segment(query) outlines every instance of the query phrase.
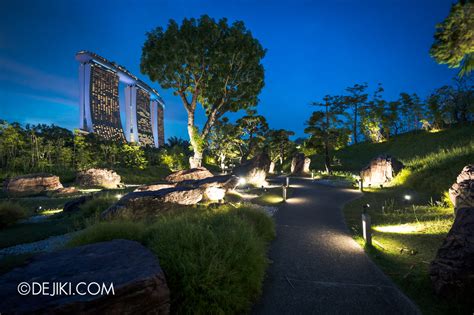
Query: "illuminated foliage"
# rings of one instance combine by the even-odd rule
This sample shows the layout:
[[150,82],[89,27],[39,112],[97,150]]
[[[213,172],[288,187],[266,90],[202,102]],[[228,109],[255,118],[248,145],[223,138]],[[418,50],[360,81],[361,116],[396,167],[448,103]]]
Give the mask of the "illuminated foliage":
[[197,105],[201,104],[208,119],[199,134],[199,139],[205,141],[215,122],[227,112],[235,112],[241,109],[248,109],[256,105],[258,101],[257,97],[264,85],[264,70],[261,60],[265,54],[265,50],[246,28],[243,22],[237,21],[229,25],[226,19],[215,20],[206,15],[199,18],[184,19],[180,26],[175,20],[170,20],[166,30],[160,26],[148,33],[142,52],[141,65],[141,71],[149,76],[152,81],[156,81],[164,88],[171,88],[181,99],[188,115],[188,132],[194,152],[191,167],[199,166],[201,162],[203,149],[197,141],[195,135],[196,131],[194,118]]
[[434,36],[434,42],[430,50],[431,55],[439,64],[446,64],[452,68],[456,68],[461,67],[460,76],[470,73],[474,67],[474,3],[471,1],[462,1],[452,5],[449,15],[444,21],[436,26],[436,32]]

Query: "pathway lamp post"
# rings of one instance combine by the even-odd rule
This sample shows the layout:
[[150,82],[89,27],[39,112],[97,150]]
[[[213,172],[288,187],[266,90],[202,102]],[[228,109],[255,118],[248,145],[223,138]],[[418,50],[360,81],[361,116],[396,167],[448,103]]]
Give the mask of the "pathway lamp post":
[[363,192],[363,181],[361,177],[358,181],[359,187],[359,191]]
[[370,204],[367,204],[363,206],[362,220],[362,225],[363,237],[365,241],[366,245],[372,245],[371,219],[369,214],[367,213],[367,209],[370,208]]

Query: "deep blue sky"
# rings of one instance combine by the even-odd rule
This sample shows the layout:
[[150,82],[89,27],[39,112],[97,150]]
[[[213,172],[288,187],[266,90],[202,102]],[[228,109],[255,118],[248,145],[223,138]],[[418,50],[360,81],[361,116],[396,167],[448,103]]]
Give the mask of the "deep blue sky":
[[[424,97],[434,89],[445,84],[449,84],[456,71],[435,63],[430,57],[428,51],[432,41],[435,24],[442,21],[448,13],[452,1],[447,0],[299,1],[258,1],[254,0],[236,1],[116,1],[15,0],[0,2],[0,118],[23,123],[52,123],[72,129],[78,127],[78,65],[74,58],[78,50],[90,50],[122,65],[149,83],[148,78],[139,72],[139,61],[146,32],[159,25],[165,26],[170,18],[180,21],[185,17],[197,17],[205,13],[215,18],[226,17],[231,21],[242,20],[268,51],[264,60],[266,85],[260,96],[258,112],[266,116],[271,127],[290,129],[302,137],[305,122],[313,110],[309,103],[320,99],[326,94],[340,94],[349,85],[365,82],[374,87],[379,81],[384,84],[387,99],[394,99],[402,91],[415,92]],[[179,136],[187,138],[185,127],[185,111],[179,99],[169,90],[164,90],[155,83],[151,83],[162,95],[167,105],[165,115],[167,136]]]

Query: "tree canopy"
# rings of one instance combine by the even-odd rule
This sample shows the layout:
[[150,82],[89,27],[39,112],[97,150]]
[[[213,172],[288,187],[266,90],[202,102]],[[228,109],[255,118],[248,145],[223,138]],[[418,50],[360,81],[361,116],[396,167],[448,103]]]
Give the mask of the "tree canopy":
[[[166,30],[159,26],[147,34],[147,38],[142,49],[141,66],[141,72],[148,75],[152,81],[156,81],[164,88],[173,89],[175,94],[180,96],[188,117],[188,132],[195,156],[190,160],[192,167],[199,166],[202,159],[203,145],[216,120],[223,116],[227,112],[235,112],[241,109],[248,109],[258,104],[258,95],[264,85],[264,68],[260,61],[265,55],[266,51],[245,26],[242,21],[235,21],[230,26],[225,18],[216,21],[208,16],[204,15],[197,19],[184,19],[180,26],[175,20],[170,20]],[[198,103],[204,108],[207,119],[201,131],[195,124],[195,111]]]
[[434,42],[430,50],[431,55],[439,64],[446,64],[452,68],[456,68],[461,67],[460,75],[470,73],[474,67],[474,3],[471,1],[462,1],[452,5],[449,15],[443,22],[436,25],[436,32],[434,36]]

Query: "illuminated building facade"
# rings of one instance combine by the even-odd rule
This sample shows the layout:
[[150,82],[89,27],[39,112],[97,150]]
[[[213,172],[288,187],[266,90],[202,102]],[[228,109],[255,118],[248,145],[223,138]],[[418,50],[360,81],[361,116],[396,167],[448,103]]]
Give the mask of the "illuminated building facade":
[[[107,60],[93,53],[83,51],[76,54],[76,58],[80,63],[79,69],[80,89],[80,129],[97,134],[105,139],[120,142],[132,142],[140,145],[158,147],[164,144],[164,121],[163,117],[164,103],[157,91],[153,89],[129,72],[125,68]],[[125,84],[125,129],[122,128],[120,112],[119,83]]]

